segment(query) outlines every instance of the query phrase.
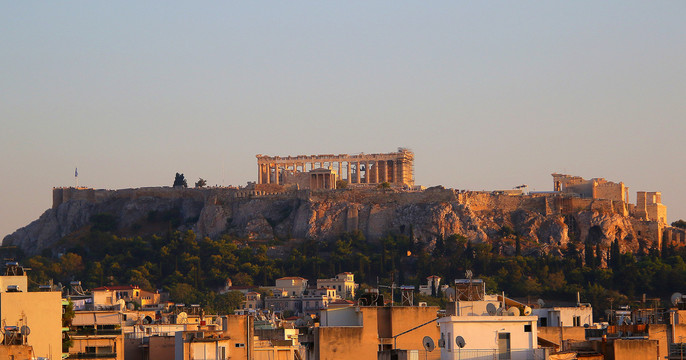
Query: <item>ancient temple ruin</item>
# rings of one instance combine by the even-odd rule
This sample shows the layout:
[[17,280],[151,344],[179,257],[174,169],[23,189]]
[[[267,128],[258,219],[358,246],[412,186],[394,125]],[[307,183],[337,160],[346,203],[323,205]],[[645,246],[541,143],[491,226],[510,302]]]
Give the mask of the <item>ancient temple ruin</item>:
[[413,165],[414,155],[412,151],[400,147],[397,152],[381,154],[366,154],[362,153],[354,155],[343,154],[333,155],[304,155],[280,157],[276,156],[256,155],[258,168],[258,184],[298,185],[302,189],[335,189],[338,180],[343,180],[350,186],[377,186],[383,183],[387,183],[393,187],[410,188],[414,186]]

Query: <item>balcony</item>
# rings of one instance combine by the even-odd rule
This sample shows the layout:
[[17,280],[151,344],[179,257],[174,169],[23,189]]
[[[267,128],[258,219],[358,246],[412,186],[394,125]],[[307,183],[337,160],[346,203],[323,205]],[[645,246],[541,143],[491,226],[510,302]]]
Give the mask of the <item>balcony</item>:
[[91,335],[95,336],[100,335],[122,335],[123,333],[121,328],[117,329],[103,329],[85,328],[81,328],[83,329],[78,329],[74,331],[70,331],[69,334],[72,335],[86,336]]
[[67,359],[116,359],[117,357],[117,353],[115,352],[92,353],[87,352],[82,352],[84,353],[73,353],[68,355]]
[[[440,356],[442,359],[467,360],[545,360],[550,351],[546,348],[534,349],[511,349],[510,351],[501,353],[496,349],[461,349],[453,349],[449,352],[447,352],[447,357]],[[446,350],[442,348],[442,355],[446,354]]]

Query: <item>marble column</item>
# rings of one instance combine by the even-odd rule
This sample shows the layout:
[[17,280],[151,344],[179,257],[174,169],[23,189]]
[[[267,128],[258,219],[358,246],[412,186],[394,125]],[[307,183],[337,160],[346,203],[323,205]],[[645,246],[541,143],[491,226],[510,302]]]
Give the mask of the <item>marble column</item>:
[[347,176],[346,181],[350,184],[352,183],[351,174],[351,164],[348,160],[347,165]]
[[379,182],[381,183],[386,182],[387,182],[388,178],[387,177],[387,164],[385,161],[381,161],[378,163],[382,168],[382,176]]
[[395,181],[395,167],[392,161],[389,161],[388,164],[389,168],[388,175],[389,179],[389,183],[394,183]]
[[360,161],[356,162],[356,183],[359,184],[360,182],[361,175],[360,172]]

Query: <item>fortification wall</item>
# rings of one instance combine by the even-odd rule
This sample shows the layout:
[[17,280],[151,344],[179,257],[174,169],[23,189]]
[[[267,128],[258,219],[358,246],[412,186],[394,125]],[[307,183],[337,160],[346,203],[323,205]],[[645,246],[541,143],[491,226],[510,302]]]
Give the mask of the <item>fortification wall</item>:
[[465,191],[458,194],[458,199],[459,203],[469,206],[471,210],[476,212],[489,211],[494,211],[510,212],[521,209],[542,214],[554,213],[560,207],[556,205],[557,200],[549,200],[544,194],[524,195],[506,195],[489,192],[479,192]]
[[[153,197],[167,199],[173,199],[190,198],[202,201],[208,193],[212,191],[211,189],[193,189],[165,187],[153,187],[126,189],[112,190],[85,188],[76,188],[70,187],[68,188],[53,188],[53,209],[58,207],[59,205],[68,201],[85,201],[93,203],[99,203],[113,199],[136,199],[144,197]],[[227,191],[236,191],[231,189],[224,189]]]
[[598,183],[594,190],[594,197],[598,199],[607,199],[615,201],[625,201],[624,197],[625,193],[624,187],[623,183],[604,182],[606,183]]
[[635,231],[639,241],[644,241],[647,245],[660,249],[662,245],[663,236],[664,230],[664,225],[658,222],[631,218],[630,217],[632,226]]

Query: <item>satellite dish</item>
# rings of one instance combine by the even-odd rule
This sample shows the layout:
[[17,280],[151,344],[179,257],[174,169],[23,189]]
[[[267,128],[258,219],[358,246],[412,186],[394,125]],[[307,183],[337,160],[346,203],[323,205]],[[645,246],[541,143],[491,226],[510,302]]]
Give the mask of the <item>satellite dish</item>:
[[466,344],[466,343],[463,337],[461,336],[457,336],[455,340],[457,345],[459,348],[463,348]]
[[524,309],[523,314],[526,316],[531,315],[532,311],[532,308],[528,306],[525,306]]
[[26,325],[23,325],[20,330],[20,333],[24,336],[28,336],[31,332],[30,328]]
[[537,300],[537,304],[541,307],[544,307],[545,306],[545,302],[541,299],[540,298]]
[[497,309],[493,303],[488,303],[486,307],[487,313],[491,316],[492,316],[496,315]]
[[671,303],[675,306],[681,302],[682,300],[682,294],[678,292],[675,292],[671,297]]
[[435,349],[435,345],[433,339],[429,336],[425,336],[423,339],[423,345],[426,351],[431,352]]
[[504,312],[504,309],[501,307],[499,307],[496,311],[496,315],[498,316],[502,316]]
[[188,316],[186,312],[180,312],[177,316],[177,324],[186,324],[188,320]]
[[510,316],[518,316],[520,315],[520,311],[519,308],[513,306],[508,309],[507,314]]
[[120,299],[115,303],[119,305],[120,311],[123,311],[126,307],[126,303],[124,299]]
[[130,310],[134,310],[135,307],[133,303],[130,303],[126,305],[127,309]]
[[584,323],[584,328],[589,328],[590,326],[587,322],[585,325]]

